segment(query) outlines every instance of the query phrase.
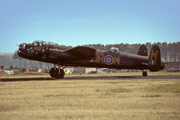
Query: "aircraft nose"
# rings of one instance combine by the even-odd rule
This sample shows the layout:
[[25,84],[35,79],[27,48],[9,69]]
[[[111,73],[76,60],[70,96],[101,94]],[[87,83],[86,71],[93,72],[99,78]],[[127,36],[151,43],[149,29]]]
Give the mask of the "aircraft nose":
[[19,54],[23,51],[21,50],[25,48],[24,44],[19,44],[19,49],[15,52],[18,54]]
[[23,57],[21,56],[26,56],[27,54],[26,45],[27,44],[23,43],[19,45],[19,48],[17,52],[18,56]]

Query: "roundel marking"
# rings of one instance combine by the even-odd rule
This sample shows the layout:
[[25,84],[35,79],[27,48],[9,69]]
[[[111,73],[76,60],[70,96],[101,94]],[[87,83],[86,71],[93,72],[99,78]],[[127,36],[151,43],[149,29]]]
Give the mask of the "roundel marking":
[[104,59],[105,63],[105,64],[110,65],[114,62],[112,61],[114,61],[112,56],[110,55],[106,55]]

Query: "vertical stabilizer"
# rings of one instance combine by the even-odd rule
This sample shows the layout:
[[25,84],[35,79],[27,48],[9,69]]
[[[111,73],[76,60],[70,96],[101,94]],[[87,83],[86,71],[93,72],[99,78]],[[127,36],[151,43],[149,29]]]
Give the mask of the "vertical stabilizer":
[[149,60],[148,64],[151,71],[158,71],[160,69],[161,63],[161,58],[160,49],[158,45],[154,45],[151,50],[150,53]]
[[141,45],[139,49],[137,54],[143,56],[147,56],[148,55],[147,52],[147,47],[145,45]]

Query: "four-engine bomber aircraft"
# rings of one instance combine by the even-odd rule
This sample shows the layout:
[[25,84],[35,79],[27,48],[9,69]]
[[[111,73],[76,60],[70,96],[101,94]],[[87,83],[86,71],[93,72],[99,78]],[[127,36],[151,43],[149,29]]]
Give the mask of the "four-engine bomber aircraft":
[[137,69],[142,70],[142,74],[143,76],[147,76],[147,72],[144,70],[149,70],[153,72],[158,71],[164,69],[165,65],[165,64],[164,60],[161,60],[160,50],[159,46],[155,45],[151,49],[149,57],[148,58],[147,49],[145,45],[140,46],[139,50],[137,54],[138,55],[133,54],[129,54],[121,52],[118,49],[114,48],[110,49],[112,50],[99,50],[88,47],[82,46],[78,46],[73,48],[71,47],[62,46],[60,45],[48,42],[40,41],[36,41],[30,44],[28,43],[23,43],[19,45],[19,49],[17,52],[20,57],[32,60],[40,61],[54,64],[54,68],[51,69],[49,73],[51,77],[56,79],[60,79],[64,78],[65,73],[63,69],[67,66],[75,66],[90,67],[103,68],[124,69]]

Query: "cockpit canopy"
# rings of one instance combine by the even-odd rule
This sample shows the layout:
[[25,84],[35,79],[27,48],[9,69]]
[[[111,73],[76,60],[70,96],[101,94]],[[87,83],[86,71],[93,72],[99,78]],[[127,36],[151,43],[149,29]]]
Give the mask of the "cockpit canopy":
[[69,47],[61,45],[56,44],[56,43],[44,41],[35,41],[32,43],[23,43],[19,45],[19,51],[25,50],[29,52],[30,53],[34,53],[34,51],[36,52],[40,51],[39,52],[49,51],[50,49],[59,50],[64,50],[72,47]]
[[35,41],[31,44],[25,43],[20,44],[19,47],[19,48],[24,49],[26,49],[32,47],[39,47],[46,46],[44,47],[51,46],[57,46],[59,45],[51,42],[41,41]]
[[51,46],[59,45],[57,44],[52,42],[42,41],[35,41],[31,44],[34,44],[34,46],[42,46],[43,45],[48,46],[53,45]]
[[31,43],[23,43],[19,45],[19,49],[24,50],[22,49],[26,50],[25,49],[29,51],[34,50],[35,50],[39,51],[44,50],[49,48],[50,44],[53,44],[51,43],[47,42],[49,43],[42,41],[34,41],[34,42],[30,44]]

